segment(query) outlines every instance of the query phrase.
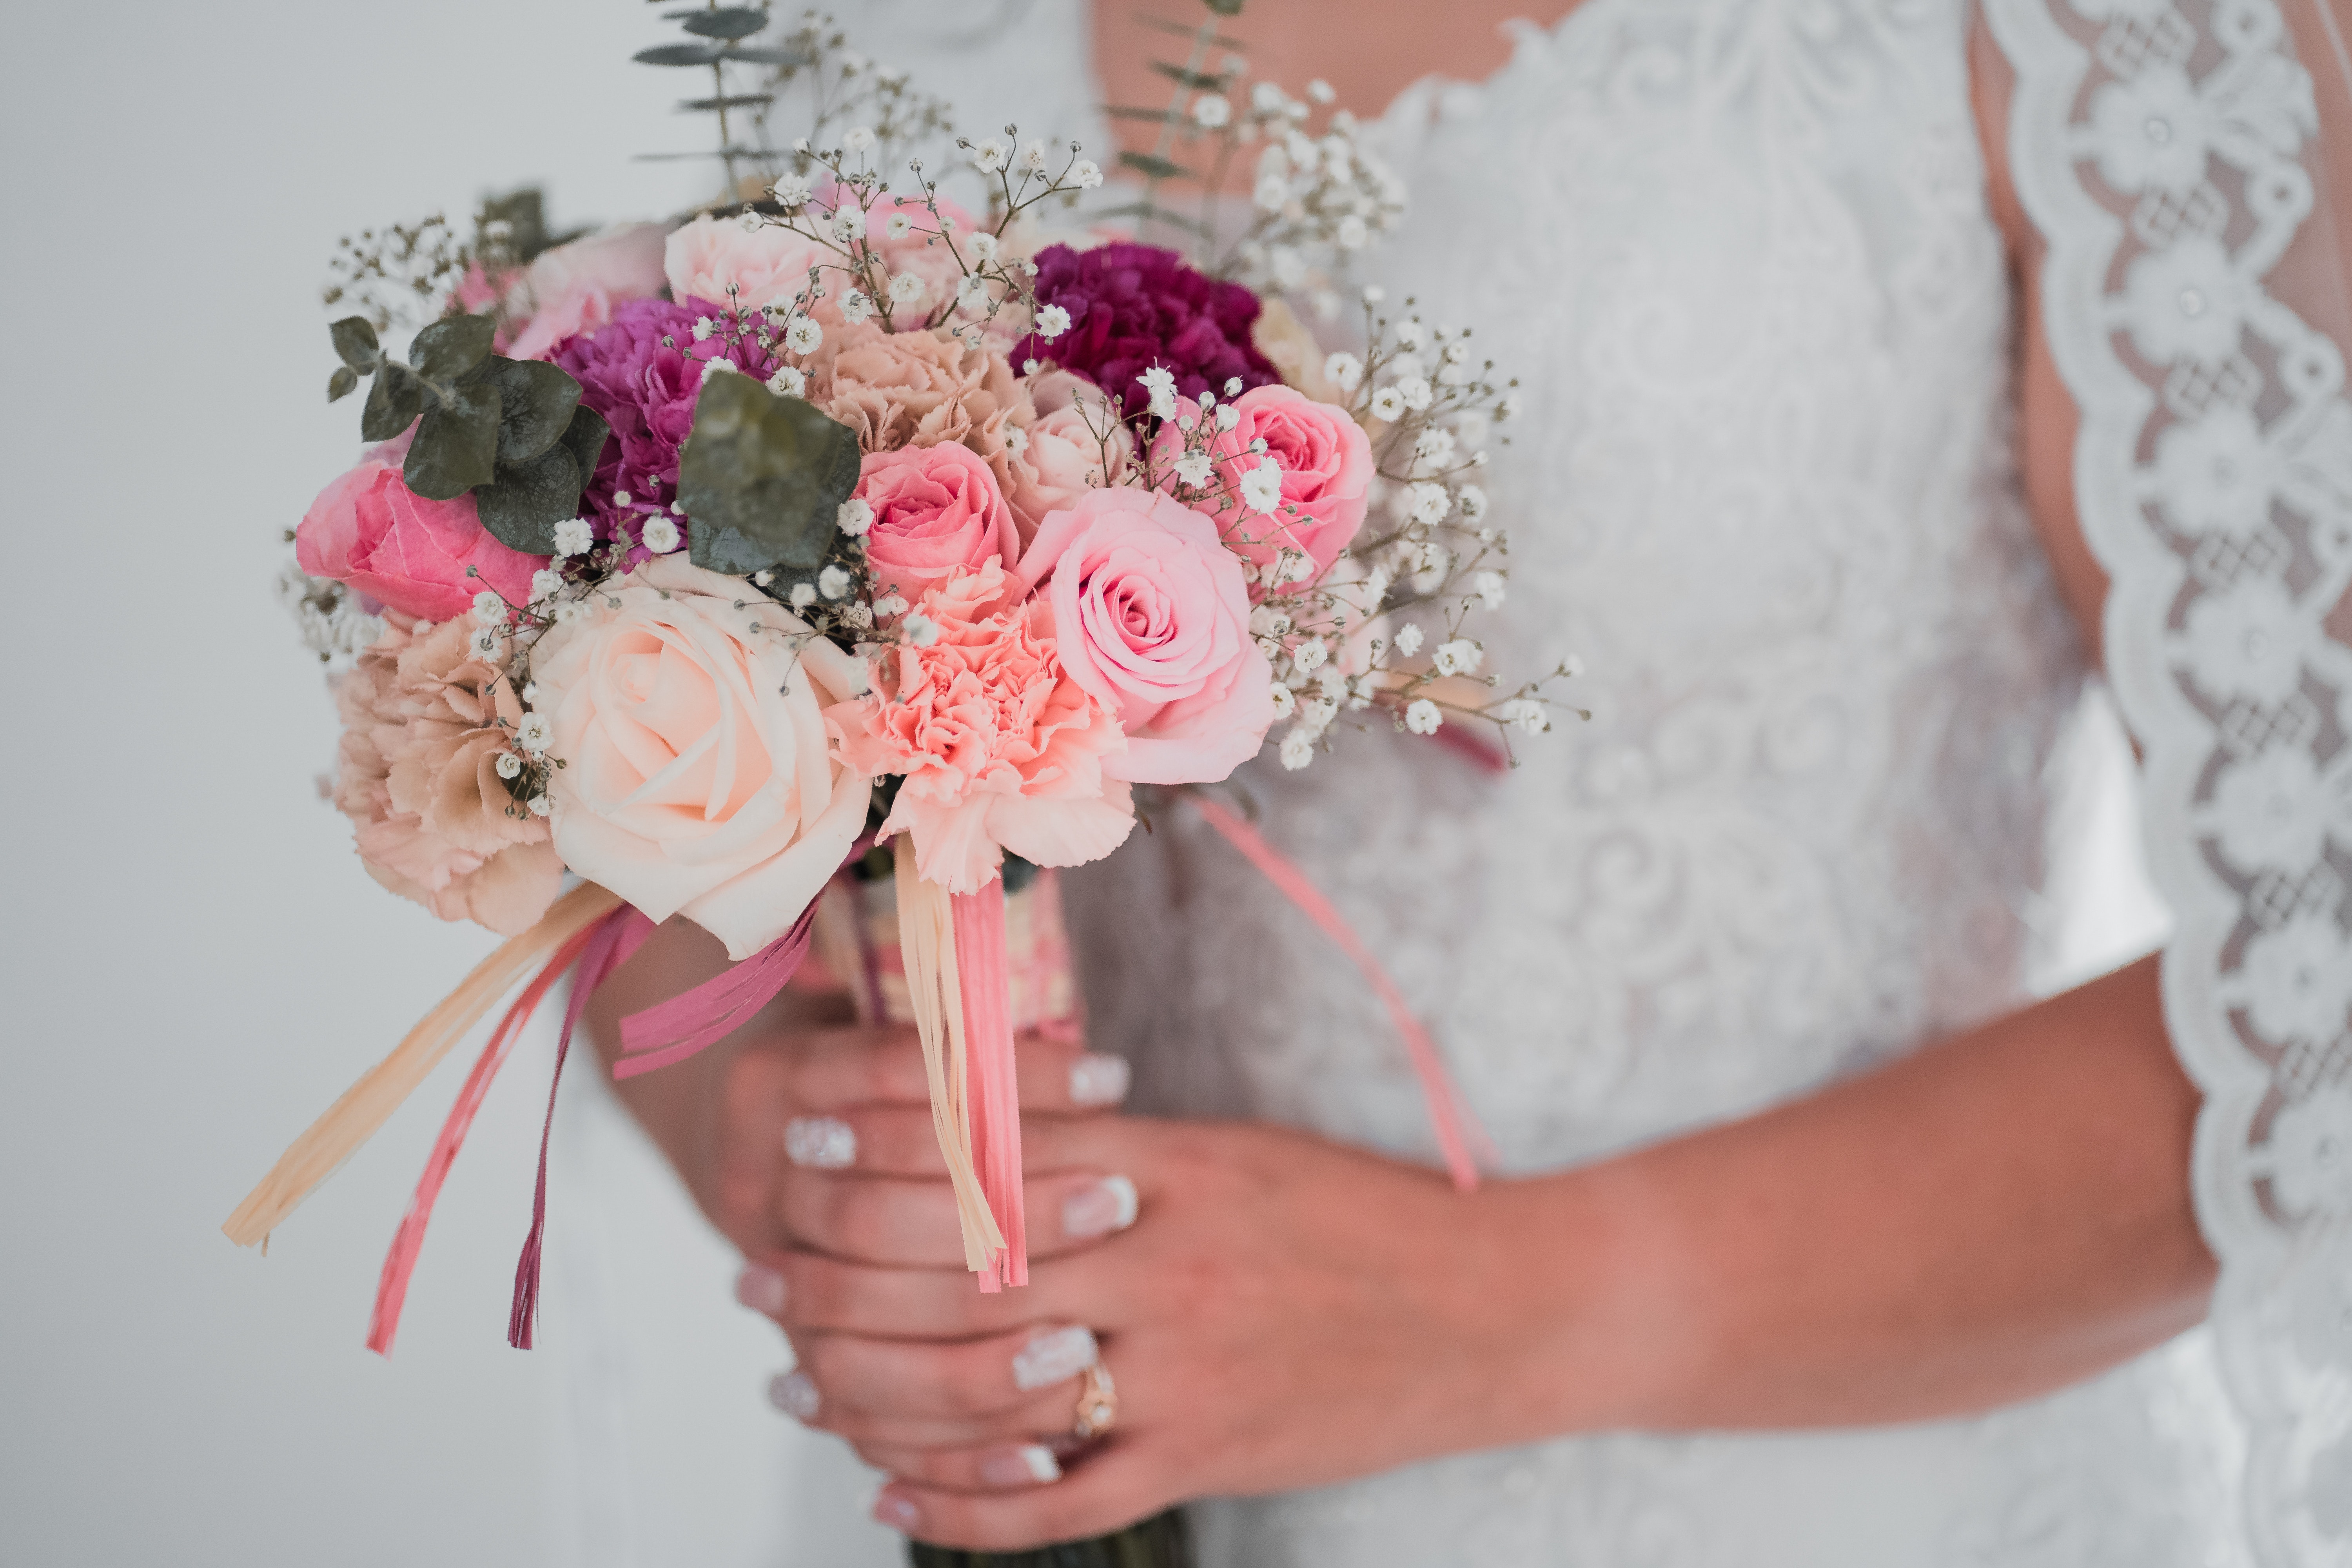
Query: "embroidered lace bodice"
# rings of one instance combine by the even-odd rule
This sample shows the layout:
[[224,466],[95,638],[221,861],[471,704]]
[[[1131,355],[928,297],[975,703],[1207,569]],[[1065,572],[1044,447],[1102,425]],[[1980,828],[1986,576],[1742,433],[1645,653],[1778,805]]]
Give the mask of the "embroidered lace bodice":
[[[1429,319],[1472,326],[1526,395],[1487,485],[1514,565],[1494,667],[1530,671],[1578,652],[1592,721],[1517,744],[1524,766],[1497,777],[1430,740],[1372,730],[1297,774],[1261,760],[1239,777],[1269,839],[1300,863],[1382,958],[1433,1034],[1508,1170],[1557,1168],[1781,1101],[2024,1002],[2028,957],[2056,918],[2042,865],[2059,746],[2086,669],[2019,496],[2011,377],[2018,319],[1969,107],[1967,0],[1587,0],[1484,84],[1415,87],[1376,132],[1413,204],[1373,273]],[[2341,272],[2327,322],[2288,308],[2270,274],[2314,208],[2312,90],[2273,0],[1983,0],[2017,82],[2011,146],[2021,197],[2051,248],[2042,283],[2058,365],[2084,416],[2076,500],[2114,587],[2105,637],[2121,709],[2145,752],[2150,865],[2175,914],[2167,1017],[2209,1100],[2200,1129],[2199,1210],[2224,1269],[2213,1326],[2087,1384],[1979,1419],[1809,1436],[1588,1436],[1429,1464],[1311,1494],[1202,1506],[1207,1568],[1590,1565],[1593,1568],[2221,1568],[2352,1563],[2352,619],[2337,606],[2352,576],[2352,414],[2343,400]],[[1417,1089],[1387,1019],[1343,956],[1181,805],[1107,862],[1066,879],[1095,1039],[1137,1062],[1139,1109],[1270,1118],[1420,1159],[1434,1155]],[[958,96],[963,123],[1103,137],[1088,121],[1085,11],[1072,0],[874,0],[851,23],[871,52]],[[877,1537],[823,1549],[842,1472],[830,1458],[785,1524],[785,1562],[891,1560]]]

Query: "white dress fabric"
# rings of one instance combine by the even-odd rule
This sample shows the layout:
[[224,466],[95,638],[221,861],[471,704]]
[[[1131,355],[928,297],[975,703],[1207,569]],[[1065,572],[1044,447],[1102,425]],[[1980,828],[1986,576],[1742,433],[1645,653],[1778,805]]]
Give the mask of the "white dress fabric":
[[[1240,775],[1269,839],[1301,864],[1391,968],[1513,1172],[1559,1168],[1783,1100],[2023,1004],[2031,956],[2058,919],[2042,866],[2061,744],[2086,670],[2018,491],[2011,375],[2018,321],[1969,104],[1967,0],[1588,0],[1484,84],[1415,87],[1375,132],[1413,205],[1373,275],[1431,320],[1470,326],[1525,395],[1486,488],[1513,540],[1511,596],[1491,664],[1521,672],[1581,653],[1592,722],[1517,746],[1525,765],[1497,778],[1425,739],[1366,731],[1297,775],[1259,762]],[[2077,482],[2087,533],[2116,583],[2105,634],[2126,716],[2146,750],[2150,858],[2179,922],[2166,964],[2168,1017],[2201,1084],[2199,1211],[2225,1268],[2213,1331],[2202,1330],[2093,1382],[1981,1419],[1810,1435],[1580,1437],[1427,1464],[1307,1494],[1201,1504],[1203,1568],[2294,1568],[2352,1562],[2352,610],[2336,610],[2352,571],[2352,429],[2336,342],[2352,310],[2292,311],[2264,284],[2314,202],[2310,85],[2270,0],[1988,0],[1988,20],[2018,74],[2011,149],[2028,210],[2052,243],[2044,285],[2060,367],[2085,415]],[[1417,1089],[1387,1020],[1342,955],[1181,806],[1106,863],[1066,879],[1095,1041],[1136,1061],[1139,1110],[1259,1116],[1420,1159],[1435,1154]],[[957,100],[961,126],[1103,139],[1090,110],[1085,11],[1070,0],[885,0],[845,19],[862,48]],[[774,1562],[889,1562],[838,1465],[795,1493]],[[2212,153],[2199,164],[2147,128],[2155,118]]]

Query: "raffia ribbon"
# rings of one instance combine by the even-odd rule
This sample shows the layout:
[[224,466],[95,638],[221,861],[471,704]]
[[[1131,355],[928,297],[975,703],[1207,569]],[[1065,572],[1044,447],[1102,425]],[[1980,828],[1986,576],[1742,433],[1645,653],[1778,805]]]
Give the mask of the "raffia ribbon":
[[973,1158],[961,985],[957,967],[951,896],[946,889],[919,877],[910,834],[901,834],[893,840],[895,880],[902,955],[925,1064],[935,1131],[955,1195],[968,1269],[988,1275],[1007,1250],[1005,1238],[984,1197]]
[[373,1136],[450,1050],[521,977],[621,905],[620,897],[595,884],[583,883],[560,897],[538,923],[495,950],[382,1061],[365,1074],[292,1143],[221,1227],[233,1242],[244,1247],[260,1243],[361,1145]]

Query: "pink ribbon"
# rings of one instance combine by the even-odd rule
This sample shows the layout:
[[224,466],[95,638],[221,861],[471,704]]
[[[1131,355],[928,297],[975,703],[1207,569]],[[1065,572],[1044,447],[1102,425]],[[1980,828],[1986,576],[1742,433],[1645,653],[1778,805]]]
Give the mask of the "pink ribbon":
[[743,1026],[787,984],[808,952],[817,901],[813,900],[792,929],[752,957],[733,964],[699,985],[621,1020],[622,1057],[612,1068],[614,1079],[624,1079],[672,1064],[702,1050]]
[[975,1167],[982,1194],[1004,1239],[1005,1249],[991,1258],[978,1282],[983,1293],[1027,1284],[1020,1119],[1017,1077],[1010,1010],[1003,885],[1000,877],[973,895],[951,895],[952,929],[965,1041],[967,1100]]
[[1456,1188],[1466,1192],[1477,1186],[1479,1158],[1494,1163],[1492,1148],[1450,1078],[1433,1041],[1388,973],[1330,903],[1300,869],[1271,847],[1253,826],[1214,799],[1195,793],[1189,797],[1204,820],[1248,859],[1357,964],[1391,1015],[1421,1083],[1440,1148]]

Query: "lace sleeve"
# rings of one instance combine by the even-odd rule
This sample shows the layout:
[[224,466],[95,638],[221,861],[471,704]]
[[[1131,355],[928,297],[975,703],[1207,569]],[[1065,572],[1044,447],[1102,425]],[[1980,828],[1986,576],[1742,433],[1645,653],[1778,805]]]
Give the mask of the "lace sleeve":
[[2009,131],[2014,184],[2048,247],[2042,278],[2044,332],[2082,419],[2073,469],[2086,540],[2112,580],[2104,616],[2109,676],[2144,753],[2149,865],[2176,918],[2163,973],[2171,1038],[2204,1094],[2193,1173],[2200,1218],[2222,1270],[2212,1312],[2230,1387],[2250,1432],[2245,1503],[2262,1562],[2282,1567],[2352,1562],[2352,408],[2345,399],[2347,250],[2328,198],[2327,159],[2352,156],[2351,125],[2327,148],[2313,73],[2336,110],[2352,78],[2327,1],[2159,0],[1986,0],[1986,16],[2017,77]]

